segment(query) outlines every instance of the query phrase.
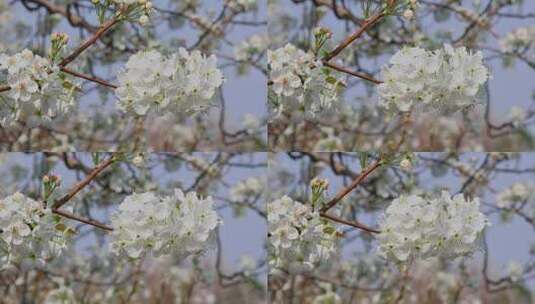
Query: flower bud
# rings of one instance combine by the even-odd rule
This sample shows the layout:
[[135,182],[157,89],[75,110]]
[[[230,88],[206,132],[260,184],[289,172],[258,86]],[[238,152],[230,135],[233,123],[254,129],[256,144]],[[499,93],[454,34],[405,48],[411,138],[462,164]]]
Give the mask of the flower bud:
[[139,19],[139,23],[143,26],[147,24],[149,21],[149,19],[147,15],[142,15]]
[[403,17],[408,20],[411,20],[413,18],[414,14],[414,12],[410,9],[408,9],[403,12]]
[[400,168],[404,171],[408,172],[412,171],[412,164],[410,160],[406,158],[400,162]]

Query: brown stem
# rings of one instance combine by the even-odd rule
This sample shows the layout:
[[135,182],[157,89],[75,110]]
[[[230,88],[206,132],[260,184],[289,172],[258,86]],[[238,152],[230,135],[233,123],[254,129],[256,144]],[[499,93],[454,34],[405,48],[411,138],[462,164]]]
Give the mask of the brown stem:
[[120,15],[116,15],[111,19],[102,24],[96,32],[88,39],[83,43],[72,53],[61,61],[59,65],[60,67],[64,67],[77,58],[82,52],[88,48],[93,44],[106,32],[112,27],[119,22]]
[[71,199],[80,191],[90,183],[99,174],[105,169],[112,164],[116,160],[113,156],[108,159],[104,161],[99,164],[92,170],[90,174],[86,176],[83,180],[78,183],[64,196],[60,199],[56,200],[52,208],[54,210],[58,209],[68,202]]
[[349,36],[338,45],[334,50],[327,54],[324,58],[325,61],[329,61],[336,56],[341,52],[354,41],[360,37],[364,33],[372,26],[378,22],[381,18],[386,15],[382,12],[376,14],[369,19],[366,20],[359,29]]
[[350,185],[342,189],[328,202],[320,210],[323,214],[333,207],[342,199],[353,190],[370,174],[375,170],[382,165],[382,159],[380,158],[373,163],[362,171],[360,175],[356,177]]
[[370,227],[361,223],[357,221],[351,221],[345,220],[335,216],[327,214],[327,213],[322,212],[321,211],[320,216],[336,222],[354,227],[370,233],[381,233],[381,231]]
[[324,60],[323,63],[326,66],[341,72],[360,78],[367,80],[376,84],[380,84],[384,82],[379,80],[378,80],[368,75],[354,71],[352,71],[344,67],[328,61]]
[[52,212],[63,217],[67,218],[87,224],[91,225],[95,227],[103,229],[109,231],[113,231],[114,229],[113,228],[95,220],[88,219],[80,217],[77,216],[73,214],[62,210],[56,209],[52,209]]
[[117,86],[99,78],[91,76],[76,72],[66,67],[60,67],[61,71],[74,76],[80,78],[93,82],[97,83],[101,85],[115,89],[117,88]]
[[7,85],[4,85],[0,86],[0,92],[3,92],[8,91],[12,88],[11,87]]

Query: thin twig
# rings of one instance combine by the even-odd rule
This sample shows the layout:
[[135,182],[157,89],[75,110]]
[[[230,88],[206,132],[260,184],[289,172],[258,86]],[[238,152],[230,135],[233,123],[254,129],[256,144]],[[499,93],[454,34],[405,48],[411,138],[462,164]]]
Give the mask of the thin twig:
[[61,71],[74,76],[80,78],[93,82],[97,83],[101,85],[109,87],[115,89],[119,87],[99,78],[91,76],[76,72],[66,67],[60,67]]
[[359,29],[349,36],[338,45],[334,50],[327,54],[324,58],[325,61],[329,61],[335,57],[354,41],[360,37],[364,33],[372,26],[378,22],[381,18],[386,15],[382,12],[376,14],[369,19],[365,21],[365,22]]
[[371,76],[358,72],[350,70],[349,69],[331,62],[323,60],[323,64],[326,66],[336,70],[356,77],[367,80],[376,84],[380,84],[384,82],[376,79]]
[[375,170],[382,165],[382,159],[380,158],[373,163],[362,171],[360,175],[356,177],[350,185],[342,189],[328,202],[320,210],[323,214],[333,207],[348,194],[353,190],[370,174]]
[[381,231],[370,227],[361,223],[357,221],[349,221],[323,212],[319,214],[321,215],[320,216],[339,223],[354,227],[365,231],[371,233],[381,233]]
[[60,67],[64,67],[77,58],[82,52],[88,48],[93,44],[106,32],[112,27],[120,21],[120,15],[116,15],[111,19],[102,24],[96,32],[88,39],[83,43],[72,53],[61,61],[59,65]]
[[109,231],[113,231],[114,229],[113,228],[102,223],[98,221],[79,217],[71,213],[62,210],[56,209],[52,209],[52,212],[61,216],[90,225],[99,228]]
[[85,179],[76,184],[66,195],[59,199],[55,201],[54,206],[53,204],[53,209],[57,209],[61,207],[65,204],[71,199],[80,191],[85,187],[93,180],[97,177],[96,176],[109,166],[116,160],[113,156],[108,159],[104,161],[99,164],[92,170],[90,174],[85,177]]

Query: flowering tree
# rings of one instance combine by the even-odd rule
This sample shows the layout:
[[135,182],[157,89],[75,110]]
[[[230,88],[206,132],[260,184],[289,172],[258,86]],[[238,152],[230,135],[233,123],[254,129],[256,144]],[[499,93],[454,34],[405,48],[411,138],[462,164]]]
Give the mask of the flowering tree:
[[273,155],[269,172],[268,220],[269,224],[268,253],[270,299],[276,303],[532,303],[535,296],[532,282],[535,272],[535,240],[532,233],[535,228],[535,191],[530,180],[535,172],[535,159],[529,154],[485,153],[456,154],[452,153],[385,154],[367,153],[293,153]]
[[473,150],[498,151],[524,151],[533,147],[533,88],[531,82],[522,80],[531,77],[535,63],[533,37],[533,22],[535,7],[531,1],[513,0],[485,1],[442,1],[396,0],[374,1],[271,0],[268,19],[271,47],[268,54],[269,84],[268,104],[270,108],[269,129],[269,146],[276,150],[309,151],[361,151],[378,149],[404,138],[403,148],[416,151]]
[[[132,155],[117,153],[47,153],[28,156],[11,153],[0,155],[3,187],[0,191],[0,276],[2,303],[16,303],[29,301],[41,303],[143,303],[159,301],[165,303],[233,303],[237,300],[263,301],[266,267],[262,246],[265,235],[265,212],[261,203],[265,182],[262,177],[265,166],[265,155],[212,153],[186,154],[140,154]],[[244,240],[252,237],[258,240],[237,246],[234,240],[240,232],[249,232],[240,237]],[[239,228],[245,224],[250,230]]]
[[76,149],[80,151],[149,149],[171,151],[218,150],[259,150],[265,145],[264,116],[265,94],[250,101],[239,88],[255,82],[264,85],[265,69],[262,64],[268,41],[262,29],[266,23],[261,14],[265,6],[249,0],[188,1],[170,1],[159,3],[144,0],[136,1],[92,1],[88,3],[63,1],[29,0],[11,2],[1,0],[0,8],[0,141],[3,150],[48,150],[63,151]]

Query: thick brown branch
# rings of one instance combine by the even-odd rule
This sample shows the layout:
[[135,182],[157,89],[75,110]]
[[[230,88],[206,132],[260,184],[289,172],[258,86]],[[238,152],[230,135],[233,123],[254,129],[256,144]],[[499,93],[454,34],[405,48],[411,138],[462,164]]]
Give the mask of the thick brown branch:
[[352,183],[348,186],[342,189],[328,202],[320,210],[323,214],[333,207],[348,194],[352,191],[370,174],[375,170],[382,165],[382,159],[380,158],[366,168],[361,173],[358,177],[354,179]]
[[92,170],[90,174],[86,176],[83,180],[76,184],[66,195],[59,199],[54,202],[53,208],[54,210],[60,208],[76,195],[80,191],[85,187],[93,180],[104,170],[114,162],[115,158],[113,156],[108,159],[104,161],[99,164]]

